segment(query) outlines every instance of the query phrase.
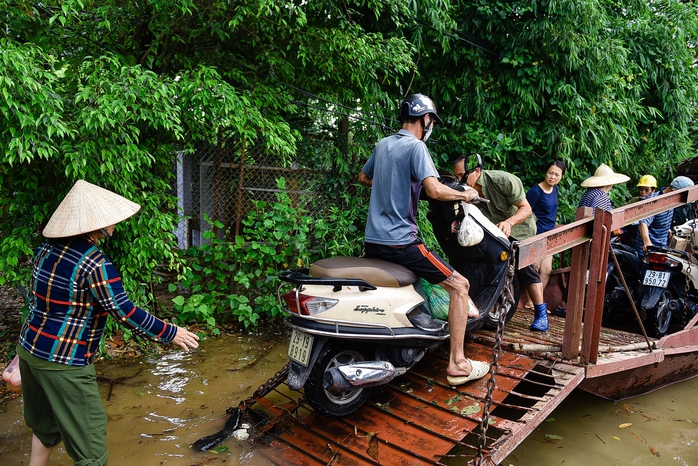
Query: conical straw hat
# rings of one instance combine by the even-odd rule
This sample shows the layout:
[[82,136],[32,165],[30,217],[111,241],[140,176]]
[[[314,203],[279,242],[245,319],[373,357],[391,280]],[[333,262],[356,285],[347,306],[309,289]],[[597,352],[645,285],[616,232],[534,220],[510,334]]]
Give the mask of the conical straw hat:
[[70,237],[97,230],[116,224],[132,216],[140,210],[140,206],[117,194],[83,180],[78,180],[54,212],[43,231],[43,235],[48,238]]
[[581,187],[600,187],[614,185],[628,181],[630,178],[623,174],[615,173],[609,166],[603,163],[596,169],[594,176],[589,177],[585,181],[581,183]]

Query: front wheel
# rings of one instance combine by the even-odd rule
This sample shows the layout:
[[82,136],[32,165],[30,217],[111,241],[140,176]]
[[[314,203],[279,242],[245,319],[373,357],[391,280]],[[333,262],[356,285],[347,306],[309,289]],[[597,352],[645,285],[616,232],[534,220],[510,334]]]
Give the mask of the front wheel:
[[346,391],[338,395],[332,394],[323,388],[323,379],[325,372],[331,368],[368,360],[369,356],[366,350],[344,343],[334,343],[327,346],[321,351],[305,385],[305,396],[308,403],[317,411],[322,414],[335,417],[345,416],[352,413],[361,407],[369,397],[372,388],[357,388]]
[[650,335],[656,338],[661,338],[666,335],[669,329],[671,321],[672,313],[670,309],[669,304],[673,298],[672,292],[668,289],[663,290],[655,307],[651,309],[647,310],[647,330]]
[[504,294],[503,290],[492,309],[486,314],[484,321],[484,327],[491,330],[495,330],[498,325],[500,313],[503,312],[506,314],[505,320],[505,324],[509,322],[515,313],[517,308],[517,304],[520,296],[520,287],[518,279],[514,274],[509,287],[510,294],[513,298],[513,300],[504,302]]

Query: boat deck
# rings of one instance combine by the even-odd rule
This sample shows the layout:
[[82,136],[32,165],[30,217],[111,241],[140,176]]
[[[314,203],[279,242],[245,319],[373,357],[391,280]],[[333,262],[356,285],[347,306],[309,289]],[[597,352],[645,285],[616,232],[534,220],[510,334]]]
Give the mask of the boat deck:
[[[366,464],[399,465],[441,464],[442,459],[450,457],[474,458],[479,444],[479,435],[489,377],[458,387],[449,386],[445,378],[448,359],[447,347],[427,356],[409,372],[384,386],[374,388],[371,397],[358,412],[340,419],[330,418],[314,412],[304,401],[301,392],[290,390],[283,382],[265,397],[259,397],[246,415],[253,421],[266,423],[264,427],[253,440],[269,447],[258,450],[272,463],[287,465],[361,465]],[[543,334],[528,330],[533,315],[520,309],[506,328],[500,355],[484,453],[487,459],[497,464],[513,451],[588,375],[586,367],[563,361],[556,356],[561,347],[565,319],[551,316],[549,331]],[[643,336],[617,330],[603,330],[601,336],[601,356],[597,365],[625,363],[652,354],[657,358],[659,354],[651,353]],[[475,359],[493,361],[493,332],[481,330],[471,335],[466,345],[466,356]]]
[[[533,313],[520,309],[504,331],[502,350],[499,356],[486,439],[483,451],[486,464],[498,464],[517,446],[577,387],[605,397],[616,399],[642,393],[698,374],[698,315],[694,315],[681,329],[658,340],[646,338],[636,332],[602,328],[605,293],[605,274],[610,248],[609,233],[644,218],[698,200],[698,185],[607,211],[601,209],[579,208],[575,221],[514,244],[512,256],[518,269],[534,264],[547,256],[571,252],[570,267],[550,276],[544,301],[552,308],[567,295],[568,318],[551,317],[548,332],[542,333],[529,331]],[[458,456],[465,462],[476,458],[490,377],[458,387],[449,386],[446,380],[447,347],[428,355],[406,374],[386,385],[374,388],[366,404],[352,415],[339,419],[324,417],[313,411],[304,400],[302,392],[290,390],[279,378],[246,410],[257,431],[251,438],[260,445],[268,444],[271,448],[258,448],[271,463],[287,465],[362,465],[366,464],[399,465],[443,464],[445,457]],[[467,357],[493,362],[494,333],[482,330],[471,334],[465,348]]]

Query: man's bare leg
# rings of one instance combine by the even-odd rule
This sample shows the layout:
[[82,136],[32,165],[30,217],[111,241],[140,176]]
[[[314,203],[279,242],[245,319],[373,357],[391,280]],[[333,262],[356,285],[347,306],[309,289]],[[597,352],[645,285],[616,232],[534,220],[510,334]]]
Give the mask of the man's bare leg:
[[[468,316],[468,299],[469,283],[467,279],[457,272],[455,270],[452,275],[442,282],[438,284],[449,292],[450,299],[448,320],[450,332],[450,358],[447,370],[447,374],[453,376],[465,376],[469,375],[472,369],[470,362],[465,356],[464,351],[464,342]],[[477,310],[473,308],[471,317],[478,317]]]
[[553,256],[549,256],[540,261],[539,274],[541,279],[543,292],[543,294],[547,286],[552,270]]
[[541,304],[544,302],[543,287],[542,283],[533,283],[535,284],[527,285],[526,289],[534,305],[537,304]]
[[49,458],[55,447],[48,448],[44,446],[40,440],[34,435],[32,435],[32,445],[29,466],[43,466],[47,465]]

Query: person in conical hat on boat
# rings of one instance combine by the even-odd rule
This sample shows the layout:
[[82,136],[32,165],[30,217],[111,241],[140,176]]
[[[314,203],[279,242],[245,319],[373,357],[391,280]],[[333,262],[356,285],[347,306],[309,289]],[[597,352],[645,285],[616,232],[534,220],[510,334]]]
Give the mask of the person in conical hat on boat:
[[[606,164],[602,163],[596,170],[593,176],[589,177],[581,183],[581,187],[586,187],[587,189],[580,200],[578,207],[591,207],[594,213],[597,208],[608,211],[613,209],[612,203],[609,194],[614,185],[629,181],[630,177],[624,174],[616,173]],[[558,304],[555,314],[566,316],[566,302],[567,296],[563,296],[562,302]]]
[[99,247],[99,242],[113,234],[115,225],[137,213],[141,206],[117,194],[82,180],[78,180],[53,214],[42,232],[46,240],[35,253],[31,285],[29,313],[21,329],[17,350],[20,360],[25,422],[33,430],[30,466],[46,465],[53,449],[62,441],[69,456],[78,466],[107,465],[106,436],[107,417],[98,391],[93,361],[98,350],[107,317],[111,315],[117,322],[161,343],[175,343],[187,351],[198,347],[198,336],[184,328],[163,321],[133,304],[125,293],[119,273]]
[[627,175],[616,173],[606,164],[602,163],[596,170],[593,176],[589,177],[581,183],[581,186],[587,188],[579,203],[579,207],[591,207],[594,211],[598,208],[609,211],[613,208],[609,194],[614,185],[626,182],[630,179]]

